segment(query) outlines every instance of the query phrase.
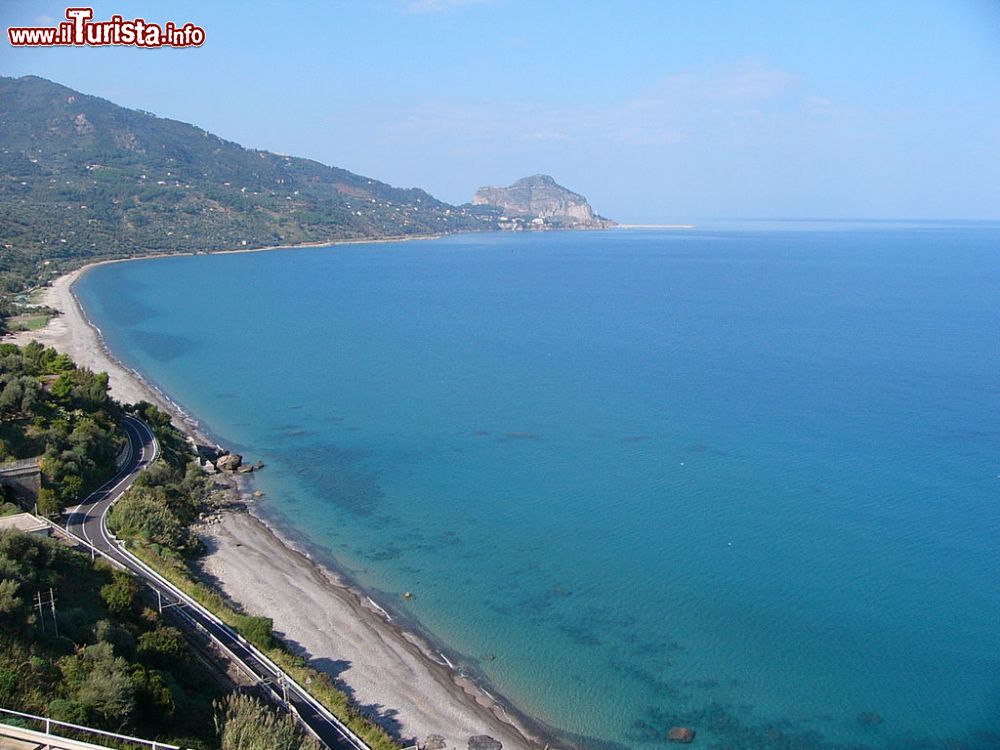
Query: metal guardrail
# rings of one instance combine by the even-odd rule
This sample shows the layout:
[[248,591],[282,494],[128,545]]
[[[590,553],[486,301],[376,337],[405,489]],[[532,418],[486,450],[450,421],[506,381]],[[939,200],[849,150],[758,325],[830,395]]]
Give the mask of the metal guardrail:
[[[51,728],[55,726],[89,734],[97,735],[147,747],[153,750],[182,750],[179,746],[169,744],[156,741],[143,739],[61,721],[42,716],[15,711],[10,709],[0,708],[0,714],[34,721],[44,725],[45,729],[41,734],[48,738],[73,742],[70,738],[66,738],[52,733]],[[1,716],[0,724],[8,724]],[[58,747],[60,742],[55,742],[54,746]],[[4,727],[0,727],[1,734]]]
[[120,470],[127,462],[130,458],[132,453],[131,440],[126,440],[124,445],[123,445],[116,458],[116,469]]
[[[280,694],[268,678],[259,683],[269,691],[277,703],[283,706],[298,719],[301,725],[315,738],[322,741],[313,728],[302,719],[293,703],[287,700],[285,689],[292,689],[307,700],[318,713],[338,730],[345,739],[358,750],[371,750],[370,746],[328,709],[325,705],[259,649],[203,605],[126,549],[123,541],[118,539],[107,527],[105,515],[101,520],[101,530],[105,537],[105,541],[144,573],[146,585],[155,591],[160,589],[210,620],[217,626],[231,633],[252,656],[269,671],[282,688]],[[177,612],[206,635],[249,675],[255,680],[259,679],[252,669],[224,643],[181,609]],[[90,549],[94,556],[99,555],[117,567],[126,570],[130,569],[88,541],[72,533],[47,519],[43,519],[55,530]],[[153,439],[154,450],[153,461],[159,454],[159,444],[149,427],[142,420],[135,419]],[[158,745],[156,750],[169,747],[165,745]]]

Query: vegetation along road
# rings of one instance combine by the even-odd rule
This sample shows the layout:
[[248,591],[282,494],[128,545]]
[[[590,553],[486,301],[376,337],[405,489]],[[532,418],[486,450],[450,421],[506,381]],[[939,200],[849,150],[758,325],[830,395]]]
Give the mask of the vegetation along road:
[[331,748],[347,750],[369,750],[367,745],[270,659],[205,608],[177,588],[129,552],[107,527],[107,516],[112,506],[132,485],[141,472],[155,461],[159,452],[159,446],[153,433],[143,421],[126,415],[124,426],[129,442],[124,461],[115,476],[91,494],[78,506],[67,511],[66,530],[94,550],[143,579],[155,592],[164,606],[173,607],[182,623],[190,629],[207,635],[245,671],[269,690],[276,701],[289,707],[318,739]]

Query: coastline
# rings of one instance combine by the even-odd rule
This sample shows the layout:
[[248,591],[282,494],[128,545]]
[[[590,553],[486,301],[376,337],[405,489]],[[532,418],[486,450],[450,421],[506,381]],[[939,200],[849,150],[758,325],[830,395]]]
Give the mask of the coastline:
[[[441,735],[449,747],[465,747],[470,736],[486,734],[517,750],[568,745],[565,737],[524,713],[456,665],[417,628],[402,626],[363,589],[332,565],[320,563],[289,536],[254,512],[245,483],[238,487],[245,510],[227,509],[195,528],[207,544],[208,553],[197,562],[204,578],[247,612],[273,617],[275,631],[318,669],[325,672],[350,693],[361,710],[387,728],[405,746],[425,741],[429,735]],[[195,418],[137,372],[127,367],[109,350],[99,329],[91,323],[72,290],[75,282],[96,265],[169,256],[157,255],[95,262],[58,277],[42,290],[39,302],[61,312],[42,329],[8,335],[5,339],[23,345],[33,339],[70,355],[79,366],[108,373],[112,396],[122,402],[148,401],[171,414],[176,425],[199,443],[214,444]],[[312,246],[401,241],[389,239],[338,243],[318,243]],[[218,251],[227,253],[258,252],[291,246]]]

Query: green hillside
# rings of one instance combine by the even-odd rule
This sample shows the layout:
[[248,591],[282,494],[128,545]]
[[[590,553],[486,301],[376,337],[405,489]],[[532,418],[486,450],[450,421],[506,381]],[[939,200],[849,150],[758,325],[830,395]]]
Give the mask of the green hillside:
[[17,291],[71,262],[136,253],[230,249],[340,239],[375,238],[494,228],[490,214],[442,203],[420,189],[402,189],[310,160],[247,149],[188,124],[128,109],[37,77],[0,79],[0,291]]

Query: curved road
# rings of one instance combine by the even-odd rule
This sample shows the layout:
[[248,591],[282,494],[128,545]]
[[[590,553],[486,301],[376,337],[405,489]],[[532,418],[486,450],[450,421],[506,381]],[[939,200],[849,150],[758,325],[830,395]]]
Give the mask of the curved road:
[[173,607],[183,625],[208,636],[260,684],[266,688],[279,703],[285,703],[310,731],[328,747],[340,750],[370,750],[367,745],[260,651],[211,613],[127,551],[107,527],[107,514],[116,501],[130,488],[140,473],[159,456],[159,446],[150,428],[140,420],[127,415],[124,419],[124,428],[129,441],[124,462],[115,476],[95,491],[75,508],[69,509],[65,525],[66,531],[142,579],[160,598],[164,607]]

